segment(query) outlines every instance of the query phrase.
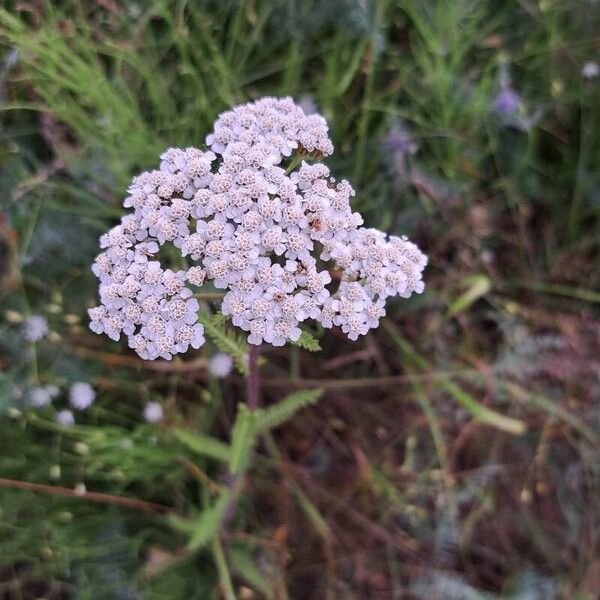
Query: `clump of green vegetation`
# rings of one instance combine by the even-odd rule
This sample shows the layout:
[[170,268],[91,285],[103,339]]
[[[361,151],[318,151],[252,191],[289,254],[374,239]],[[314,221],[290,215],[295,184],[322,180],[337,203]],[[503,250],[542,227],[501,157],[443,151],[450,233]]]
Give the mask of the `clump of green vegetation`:
[[[595,598],[600,515],[599,438],[599,241],[600,79],[595,73],[600,14],[593,2],[498,3],[490,1],[210,1],[89,2],[7,2],[0,10],[0,516],[0,595],[8,597],[165,598]],[[88,332],[86,310],[96,302],[96,280],[88,268],[97,252],[97,237],[121,218],[121,199],[131,176],[153,166],[165,147],[201,146],[217,114],[232,106],[264,95],[291,96],[327,117],[337,149],[330,164],[333,175],[350,177],[357,193],[354,203],[368,225],[411,236],[430,257],[424,296],[389,306],[385,325],[353,345],[334,332],[306,331],[297,346],[262,353],[262,412],[246,411],[244,376],[214,377],[207,359],[219,350],[233,355],[243,371],[245,348],[220,318],[206,323],[208,346],[170,364],[142,362],[124,346]],[[66,390],[78,382],[91,383],[97,397],[70,428],[55,422],[56,412],[70,403]],[[28,399],[34,387],[54,398],[33,410]],[[217,290],[201,299],[208,304],[220,299]]]

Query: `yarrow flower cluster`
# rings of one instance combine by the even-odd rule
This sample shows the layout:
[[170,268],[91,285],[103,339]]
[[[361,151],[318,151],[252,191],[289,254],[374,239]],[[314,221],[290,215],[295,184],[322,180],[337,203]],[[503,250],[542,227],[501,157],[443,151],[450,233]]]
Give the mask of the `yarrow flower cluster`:
[[[199,305],[193,291],[209,279],[217,289],[226,290],[221,311],[248,334],[249,343],[281,345],[300,338],[299,324],[310,317],[328,327],[336,325],[353,340],[374,328],[385,313],[384,302],[390,296],[408,297],[423,290],[421,275],[428,260],[412,242],[362,226],[362,217],[349,205],[355,191],[347,180],[336,182],[324,164],[303,162],[293,171],[293,157],[319,159],[334,152],[326,122],[319,114],[307,115],[290,99],[264,98],[221,114],[206,141],[209,150],[169,148],[161,157],[160,168],[134,178],[123,205],[134,210],[100,239],[102,251],[92,267],[100,282],[100,305],[89,310],[92,330],[118,340],[122,334],[143,359],[168,358],[204,344],[203,326],[198,322]],[[167,243],[192,262],[188,269],[165,270],[158,259],[159,248]],[[342,273],[337,289],[331,290],[332,279],[325,261]]]

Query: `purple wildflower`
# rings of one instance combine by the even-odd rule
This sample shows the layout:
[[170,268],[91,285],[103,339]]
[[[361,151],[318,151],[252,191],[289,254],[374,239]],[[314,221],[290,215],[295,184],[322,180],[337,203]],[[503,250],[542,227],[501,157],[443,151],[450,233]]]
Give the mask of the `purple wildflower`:
[[394,157],[412,155],[418,151],[419,147],[410,134],[407,128],[396,124],[392,126],[392,127],[386,137],[382,141],[382,145],[383,149],[391,153]]
[[493,103],[493,110],[499,115],[503,117],[510,116],[517,112],[521,103],[520,97],[516,91],[509,87],[504,87],[496,97]]

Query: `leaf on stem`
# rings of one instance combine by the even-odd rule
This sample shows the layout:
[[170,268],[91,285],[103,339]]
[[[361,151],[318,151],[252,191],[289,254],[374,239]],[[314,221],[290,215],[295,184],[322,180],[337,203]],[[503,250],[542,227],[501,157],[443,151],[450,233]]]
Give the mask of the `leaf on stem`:
[[225,462],[229,462],[231,455],[231,448],[226,444],[213,437],[180,429],[175,429],[174,433],[178,440],[194,452],[200,454]]

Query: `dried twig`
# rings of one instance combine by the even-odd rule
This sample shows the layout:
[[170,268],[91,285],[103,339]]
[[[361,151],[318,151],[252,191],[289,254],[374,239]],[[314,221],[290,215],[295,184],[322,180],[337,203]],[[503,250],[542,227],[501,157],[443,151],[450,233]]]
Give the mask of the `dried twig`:
[[364,349],[338,356],[325,362],[320,366],[320,370],[325,372],[326,371],[334,370],[341,367],[357,362],[367,361],[373,357],[373,350],[369,348],[368,349]]
[[183,373],[194,372],[207,367],[207,361],[203,358],[198,358],[187,362],[159,360],[149,361],[130,356],[96,350],[84,347],[72,345],[68,345],[69,350],[75,354],[84,358],[91,358],[99,361],[107,365],[130,367],[134,367],[145,370],[168,373]]
[[160,504],[149,502],[138,499],[119,496],[97,492],[80,491],[74,489],[10,479],[0,478],[0,487],[25,490],[44,493],[66,496],[95,502],[122,506],[145,512],[158,513],[165,514],[170,512],[174,512],[174,509]]
[[355,378],[346,379],[324,378],[301,378],[293,380],[286,378],[265,378],[261,381],[265,387],[276,388],[319,388],[337,390],[364,388],[389,388],[399,385],[408,385],[418,382],[427,382],[454,377],[469,375],[480,375],[484,372],[493,372],[495,368],[491,367],[484,370],[469,368],[432,372],[415,375],[408,375]]

